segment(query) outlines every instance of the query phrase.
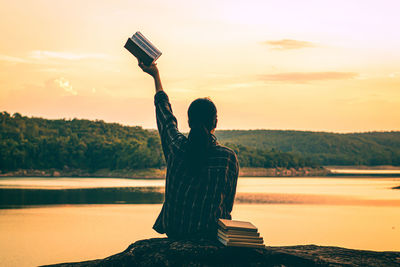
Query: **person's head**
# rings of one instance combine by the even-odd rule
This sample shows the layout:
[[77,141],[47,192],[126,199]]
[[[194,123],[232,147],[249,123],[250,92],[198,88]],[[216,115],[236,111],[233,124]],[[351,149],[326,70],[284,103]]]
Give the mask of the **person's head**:
[[188,109],[188,120],[189,126],[192,130],[201,127],[205,128],[208,132],[212,132],[216,128],[217,122],[217,110],[215,104],[208,98],[198,98],[191,103]]
[[188,155],[187,159],[189,160],[191,168],[194,170],[198,171],[205,162],[212,139],[211,135],[214,131],[216,127],[217,123],[217,111],[216,107],[212,101],[208,98],[198,98],[191,103],[188,109],[188,121],[190,129],[188,140],[188,149],[187,151]]

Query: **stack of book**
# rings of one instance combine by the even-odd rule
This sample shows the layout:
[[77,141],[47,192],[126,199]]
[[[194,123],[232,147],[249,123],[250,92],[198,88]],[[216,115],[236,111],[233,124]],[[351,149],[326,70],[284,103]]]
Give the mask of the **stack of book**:
[[263,243],[263,239],[258,232],[258,229],[253,224],[249,222],[233,220],[219,219],[218,224],[218,231],[217,236],[218,240],[226,246],[246,247],[263,248],[266,246]]

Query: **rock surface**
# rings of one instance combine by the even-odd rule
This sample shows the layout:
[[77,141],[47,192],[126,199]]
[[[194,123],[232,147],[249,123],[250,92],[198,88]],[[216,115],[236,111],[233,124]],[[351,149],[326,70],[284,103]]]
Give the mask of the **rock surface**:
[[281,247],[267,247],[263,249],[245,248],[225,247],[219,243],[215,243],[208,241],[175,241],[165,238],[152,238],[154,239],[140,240],[130,245],[125,251],[103,259],[73,263],[65,263],[47,266],[73,266],[77,267],[90,266],[200,266],[214,267],[219,266],[400,266],[400,252],[378,252],[346,249],[338,247],[328,247],[312,245]]

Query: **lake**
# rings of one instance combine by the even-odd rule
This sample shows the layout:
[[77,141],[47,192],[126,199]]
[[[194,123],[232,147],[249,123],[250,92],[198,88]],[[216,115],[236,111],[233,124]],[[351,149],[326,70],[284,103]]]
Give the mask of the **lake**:
[[[136,240],[154,237],[162,237],[151,228],[161,208],[164,180],[156,179],[80,178],[0,178],[0,266],[30,266],[71,261],[79,261],[105,257],[120,252]],[[354,178],[350,177],[330,178],[326,177],[304,178],[253,178],[239,177],[237,195],[232,215],[234,219],[251,221],[257,226],[267,246],[311,244],[336,246],[381,251],[400,251],[400,190],[390,189],[400,185],[400,178]]]

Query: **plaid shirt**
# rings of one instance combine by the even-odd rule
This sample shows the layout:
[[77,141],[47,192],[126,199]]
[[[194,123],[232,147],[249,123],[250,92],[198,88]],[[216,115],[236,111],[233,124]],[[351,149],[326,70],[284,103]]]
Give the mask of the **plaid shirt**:
[[163,90],[155,94],[156,117],[163,150],[167,165],[165,193],[165,199],[160,213],[153,227],[158,233],[164,233],[173,238],[185,238],[216,237],[217,222],[218,218],[230,219],[235,195],[239,169],[238,161],[235,153],[230,149],[218,144],[214,135],[212,135],[212,145],[209,152],[206,164],[196,176],[191,175],[185,163],[185,153],[188,141],[186,137],[178,131],[176,119],[172,111],[168,96]]

